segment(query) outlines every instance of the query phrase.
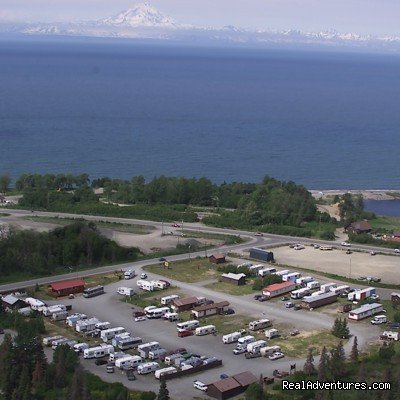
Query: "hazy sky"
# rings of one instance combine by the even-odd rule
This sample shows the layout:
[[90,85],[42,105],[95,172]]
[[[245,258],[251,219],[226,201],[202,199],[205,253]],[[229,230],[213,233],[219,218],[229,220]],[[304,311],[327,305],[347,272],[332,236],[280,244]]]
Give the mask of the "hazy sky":
[[[400,0],[149,0],[148,3],[153,5],[179,22],[203,26],[216,26],[233,25],[247,28],[274,29],[297,29],[308,31],[329,30],[333,29],[343,32],[354,32],[362,34],[400,34]],[[140,2],[133,0],[0,0],[0,21],[23,21],[38,22],[82,20],[90,20],[103,18],[115,14]]]

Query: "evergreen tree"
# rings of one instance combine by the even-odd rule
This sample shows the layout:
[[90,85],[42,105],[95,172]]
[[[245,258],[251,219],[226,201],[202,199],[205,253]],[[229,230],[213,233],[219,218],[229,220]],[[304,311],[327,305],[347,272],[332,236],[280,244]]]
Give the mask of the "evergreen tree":
[[382,346],[379,350],[379,356],[381,359],[386,361],[389,362],[395,354],[396,352],[394,348],[394,344],[393,343],[387,344],[385,341]]
[[84,372],[82,367],[78,365],[75,369],[72,378],[71,383],[69,387],[68,394],[68,400],[90,400],[90,394],[87,386]]
[[340,338],[344,339],[348,339],[350,336],[350,331],[348,325],[347,320],[348,319],[344,318],[343,319],[341,322],[341,332],[340,330],[341,335]]
[[[391,373],[391,369],[389,368],[385,368],[382,375],[381,381],[384,382],[392,383],[393,386],[393,377]],[[398,397],[394,397],[394,391],[390,390],[384,390],[380,392],[380,398],[383,400],[393,400]]]
[[358,340],[356,335],[353,340],[353,343],[350,356],[350,360],[353,362],[357,363],[359,358],[358,344]]
[[245,392],[245,399],[248,400],[264,400],[265,397],[263,387],[259,382],[255,382],[248,387]]
[[303,371],[308,375],[313,375],[316,371],[314,364],[314,362],[313,351],[311,347],[308,350],[308,352],[305,364],[304,363]]
[[329,355],[328,355],[326,347],[324,346],[321,352],[320,359],[318,367],[318,380],[322,382],[324,382],[328,381],[328,376],[329,372],[328,368],[329,360]]
[[157,398],[157,400],[168,400],[170,399],[169,394],[169,392],[167,388],[166,380],[167,379],[163,378],[160,381],[160,387],[159,392]]
[[331,376],[332,376],[334,380],[342,378],[345,374],[345,355],[343,346],[342,342],[340,342],[337,347],[331,350],[331,355],[329,364],[329,368]]
[[335,318],[333,326],[331,332],[333,336],[339,337],[338,335],[340,334],[341,326],[341,321],[338,317],[336,318]]

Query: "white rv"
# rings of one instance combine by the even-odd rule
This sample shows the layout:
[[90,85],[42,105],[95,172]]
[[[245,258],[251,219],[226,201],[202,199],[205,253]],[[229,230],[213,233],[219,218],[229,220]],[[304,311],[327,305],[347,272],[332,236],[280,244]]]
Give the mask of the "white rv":
[[288,270],[283,270],[275,272],[275,275],[283,277],[284,276],[289,274],[291,272]]
[[277,352],[280,352],[281,350],[280,346],[276,346],[278,345],[274,346],[270,346],[264,347],[260,349],[261,355],[263,357],[267,357]]
[[174,363],[174,360],[182,357],[182,355],[181,353],[177,353],[175,354],[171,354],[173,355],[166,356],[164,360],[165,364],[170,365]]
[[140,374],[146,374],[154,372],[158,369],[159,369],[159,364],[156,362],[148,362],[146,363],[140,364],[137,368],[137,373]]
[[330,282],[332,283],[327,283],[320,286],[320,291],[326,293],[332,290],[332,288],[336,288],[338,284]]
[[69,339],[66,338],[62,338],[54,341],[52,341],[51,346],[54,351],[57,347],[64,345],[68,342],[69,342]]
[[125,328],[121,327],[115,327],[117,328],[112,328],[101,331],[100,338],[105,342],[106,342],[114,337],[114,336],[125,332]]
[[120,358],[123,358],[128,356],[130,355],[123,352],[114,352],[109,355],[109,362],[112,363],[116,363],[114,362]]
[[133,296],[135,294],[134,289],[126,287],[118,287],[117,292],[120,295],[129,296]]
[[141,289],[147,291],[154,291],[154,286],[151,282],[143,280],[138,280],[137,282],[137,286]]
[[85,359],[98,358],[105,357],[103,356],[109,355],[114,352],[114,347],[111,345],[101,345],[103,346],[98,346],[85,349],[83,353],[83,355]]
[[259,276],[264,277],[268,275],[276,273],[276,268],[266,268],[259,270],[258,273]]
[[222,340],[224,344],[227,344],[237,342],[242,335],[241,332],[232,332],[234,333],[227,334],[222,337]]
[[304,276],[306,277],[301,277],[296,279],[296,284],[301,285],[305,285],[314,280],[314,278],[310,276]]
[[195,330],[198,326],[199,328],[199,321],[197,320],[192,320],[184,322],[178,323],[176,324],[178,330]]
[[138,356],[127,355],[124,357],[122,357],[115,360],[115,366],[120,369],[135,368],[143,362],[142,358]]
[[279,331],[276,329],[269,329],[271,330],[266,330],[265,333],[266,338],[271,339],[272,339],[279,336]]
[[301,299],[306,296],[310,295],[310,290],[307,288],[303,288],[301,289],[295,290],[291,292],[291,298],[294,299]]
[[129,269],[124,272],[124,279],[127,280],[131,279],[135,277],[135,270],[133,269]]
[[71,327],[74,327],[78,321],[82,320],[87,319],[87,316],[84,314],[80,314],[76,313],[71,315],[66,318],[66,324]]
[[273,324],[267,319],[260,319],[262,320],[258,320],[250,322],[248,326],[250,331],[251,330],[254,331],[270,327]]
[[246,346],[251,343],[255,342],[255,337],[251,335],[247,335],[247,336],[242,337],[238,339],[238,345],[241,345]]
[[178,295],[171,295],[163,297],[162,296],[161,301],[160,299],[162,305],[168,305],[173,303],[175,299],[176,300],[180,298],[180,296]]
[[95,328],[98,329],[103,330],[110,329],[111,327],[111,323],[109,322],[99,322],[95,324]]
[[267,346],[267,342],[264,340],[260,340],[256,341],[247,345],[247,352],[252,353],[256,353],[260,352],[261,348],[265,347]]
[[29,306],[30,306],[32,310],[39,311],[41,311],[45,306],[46,308],[46,304],[40,300],[30,297],[29,297],[24,300]]
[[75,330],[78,332],[86,332],[95,329],[96,324],[100,322],[99,321],[97,318],[91,318],[89,319],[81,320],[77,321],[76,325],[75,326]]
[[51,318],[53,319],[51,320],[57,321],[66,320],[69,314],[68,311],[60,311],[52,314]]
[[138,337],[128,337],[118,341],[117,346],[120,350],[126,350],[138,347],[138,345],[142,344],[142,338]]
[[51,346],[53,341],[55,341],[64,338],[63,336],[59,335],[55,336],[47,337],[43,338],[43,345],[47,346]]
[[152,284],[154,288],[161,289],[165,289],[167,287],[167,283],[164,281],[156,280],[158,281],[151,281],[150,284]]
[[167,313],[163,315],[163,318],[171,322],[177,321],[179,318],[179,314],[174,312],[167,312]]
[[195,335],[197,336],[201,336],[216,333],[216,327],[213,325],[206,325],[208,326],[198,327],[195,330]]
[[170,312],[170,311],[169,307],[160,307],[162,308],[157,308],[146,311],[146,317],[150,319],[157,319],[163,317],[166,313]]
[[160,358],[166,354],[168,352],[164,349],[162,348],[158,348],[160,349],[153,350],[149,352],[148,357],[151,360],[155,360]]
[[307,288],[311,290],[314,289],[319,289],[320,287],[320,283],[317,281],[312,281],[307,283]]
[[65,305],[61,304],[59,305],[53,305],[48,307],[44,307],[42,310],[43,315],[47,317],[47,316],[51,316],[54,313],[62,311],[66,311],[67,307]]
[[177,369],[174,367],[166,367],[168,368],[163,368],[155,371],[155,377],[156,379],[160,379],[162,377],[166,375],[169,375],[177,373]]
[[86,343],[78,343],[74,345],[73,348],[76,353],[82,353],[84,350],[89,348],[90,346]]
[[150,352],[156,350],[160,348],[160,346],[159,342],[153,341],[155,342],[150,342],[139,345],[137,349],[139,354],[142,358],[147,358]]

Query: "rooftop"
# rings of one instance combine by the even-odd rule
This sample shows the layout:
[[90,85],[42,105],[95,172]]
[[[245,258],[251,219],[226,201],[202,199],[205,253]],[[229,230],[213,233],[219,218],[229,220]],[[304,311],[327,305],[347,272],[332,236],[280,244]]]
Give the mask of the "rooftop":
[[55,291],[63,290],[67,289],[81,286],[85,286],[85,284],[84,280],[80,279],[73,279],[75,280],[70,280],[66,281],[51,283],[49,286]]

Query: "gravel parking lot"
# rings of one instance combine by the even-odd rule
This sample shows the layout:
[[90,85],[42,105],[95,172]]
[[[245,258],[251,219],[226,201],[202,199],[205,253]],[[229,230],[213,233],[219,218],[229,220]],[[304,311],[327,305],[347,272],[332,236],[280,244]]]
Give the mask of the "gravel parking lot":
[[356,278],[363,276],[376,276],[380,278],[386,283],[400,284],[400,276],[399,272],[400,260],[400,256],[394,255],[387,255],[377,254],[373,256],[366,252],[353,251],[352,254],[346,254],[346,249],[336,249],[329,251],[322,251],[307,245],[304,250],[295,250],[286,246],[284,247],[274,248],[274,254],[276,261],[280,264],[296,267],[310,269],[323,272],[332,273],[343,276],[349,277],[351,271],[351,277]]

